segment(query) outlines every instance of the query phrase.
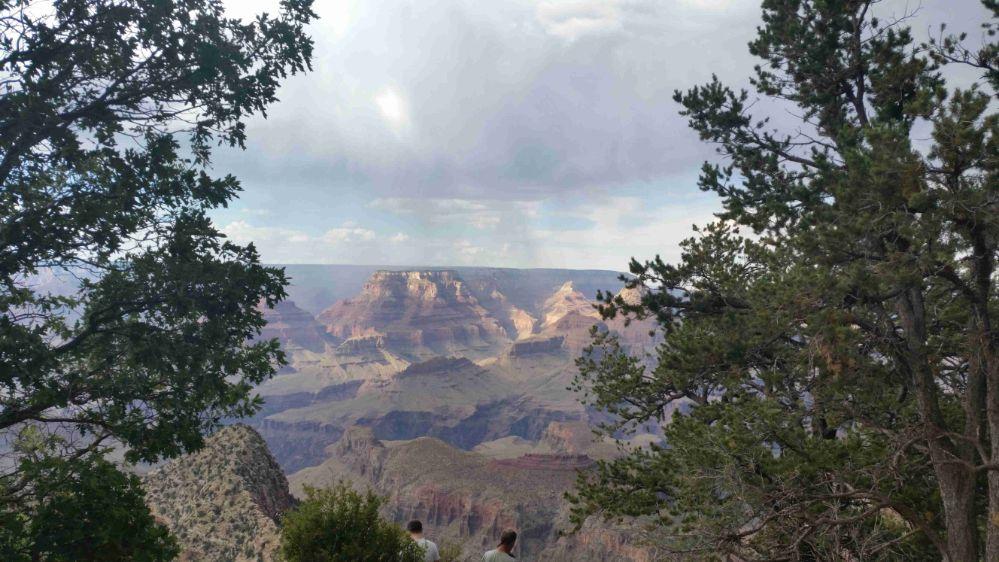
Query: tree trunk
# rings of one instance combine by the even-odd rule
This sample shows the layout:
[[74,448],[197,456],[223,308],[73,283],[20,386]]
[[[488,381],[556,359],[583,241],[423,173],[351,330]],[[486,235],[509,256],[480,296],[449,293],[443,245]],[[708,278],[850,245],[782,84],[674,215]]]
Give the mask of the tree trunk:
[[973,474],[963,466],[954,464],[942,465],[935,460],[933,464],[936,472],[943,501],[947,540],[948,562],[978,561],[978,533],[976,523],[974,502],[975,496],[975,479]]
[[[987,385],[986,412],[988,422],[990,450],[991,459],[983,459],[983,462],[988,462],[994,465],[999,465],[999,359],[997,359],[994,347],[990,341],[986,341],[983,350],[985,354],[984,362]],[[999,560],[999,470],[994,470],[987,471],[988,493],[989,499],[986,526],[986,560]]]
[[974,459],[973,452],[969,460],[967,442],[957,447],[942,432],[947,430],[938,402],[938,391],[926,349],[926,332],[924,303],[921,288],[910,288],[900,297],[898,305],[899,316],[906,340],[906,355],[904,359],[910,368],[917,397],[920,415],[934,471],[936,475],[943,505],[946,534],[946,562],[969,562],[978,560],[978,533],[974,508],[975,475],[970,465]]

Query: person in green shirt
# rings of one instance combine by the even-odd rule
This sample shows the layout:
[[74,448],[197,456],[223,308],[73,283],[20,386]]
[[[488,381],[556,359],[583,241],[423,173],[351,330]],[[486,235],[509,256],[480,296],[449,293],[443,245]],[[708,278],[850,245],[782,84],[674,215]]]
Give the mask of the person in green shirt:
[[483,558],[483,562],[508,562],[516,560],[512,553],[517,537],[517,533],[512,530],[507,530],[502,533],[498,547],[485,553]]

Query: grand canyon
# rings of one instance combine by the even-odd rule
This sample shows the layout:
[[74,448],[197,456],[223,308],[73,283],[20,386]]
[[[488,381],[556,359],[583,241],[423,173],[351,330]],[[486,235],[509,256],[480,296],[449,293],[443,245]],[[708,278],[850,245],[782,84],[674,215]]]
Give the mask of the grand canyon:
[[[476,560],[508,527],[520,531],[518,555],[522,560],[653,560],[655,552],[641,543],[641,527],[593,520],[572,534],[564,495],[594,462],[659,439],[654,428],[625,442],[596,438],[590,428],[601,420],[601,413],[587,409],[569,387],[592,329],[614,331],[633,352],[651,349],[657,343],[649,324],[602,320],[593,305],[597,291],[623,287],[618,273],[607,271],[412,268],[403,270],[349,266],[288,266],[289,298],[264,312],[268,324],[259,337],[279,340],[289,363],[255,391],[265,400],[259,414],[210,438],[206,449],[152,470],[144,477],[152,510],[179,538],[188,559],[271,560],[276,549],[275,524],[307,486],[322,487],[344,480],[358,489],[372,489],[387,499],[384,516],[398,523],[421,518],[430,536],[461,551],[462,559]],[[178,495],[178,488],[195,492]]]

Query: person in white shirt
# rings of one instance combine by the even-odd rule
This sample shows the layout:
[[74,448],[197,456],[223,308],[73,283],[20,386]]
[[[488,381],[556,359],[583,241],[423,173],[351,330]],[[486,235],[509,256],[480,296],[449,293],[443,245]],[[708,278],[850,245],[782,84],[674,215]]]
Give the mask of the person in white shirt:
[[441,560],[437,544],[423,537],[423,529],[422,522],[418,520],[413,520],[408,523],[407,528],[411,537],[423,550],[425,554],[424,562],[437,562]]
[[502,533],[498,547],[485,553],[483,559],[484,562],[510,562],[515,560],[512,553],[517,537],[517,533],[512,530],[507,530]]

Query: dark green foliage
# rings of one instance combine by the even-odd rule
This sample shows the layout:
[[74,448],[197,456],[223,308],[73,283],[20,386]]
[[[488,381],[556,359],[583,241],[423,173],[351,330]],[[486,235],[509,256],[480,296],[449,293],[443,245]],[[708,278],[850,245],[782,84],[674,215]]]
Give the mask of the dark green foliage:
[[[999,560],[999,336],[994,325],[998,308],[996,266],[999,249],[999,185],[997,179],[999,117],[995,112],[996,45],[965,49],[958,37],[919,47],[900,23],[875,20],[871,1],[765,0],[760,33],[749,49],[763,60],[753,83],[758,94],[790,104],[800,120],[788,134],[750,112],[750,93],[733,91],[718,81],[675,94],[684,114],[703,139],[717,145],[724,164],[705,164],[699,187],[720,194],[725,210],[720,219],[684,243],[681,263],[631,262],[632,284],[648,288],[638,306],[606,296],[602,313],[657,318],[665,337],[653,364],[625,355],[612,336],[597,334],[592,352],[580,359],[577,385],[589,403],[618,415],[603,431],[628,433],[649,422],[666,421],[666,446],[635,451],[581,478],[573,515],[578,523],[591,514],[641,517],[653,522],[665,547],[694,558],[817,560]],[[966,63],[983,71],[984,83],[966,90],[947,88],[941,63]],[[689,415],[663,419],[666,407],[677,399],[690,405]],[[930,139],[921,138],[915,126],[930,126]]]
[[49,455],[48,447],[39,440],[40,432],[31,427],[19,440],[18,449],[22,454],[18,471],[30,479],[30,486],[16,492],[23,511],[0,511],[0,559],[11,562],[43,560],[58,561],[142,561],[150,562],[171,560],[179,553],[176,544],[165,528],[156,524],[144,503],[145,496],[137,476],[124,474],[98,454],[91,453],[77,458],[60,458]]
[[423,562],[423,552],[402,529],[382,519],[378,512],[383,500],[369,491],[361,495],[342,482],[329,489],[306,488],[307,499],[284,517],[282,523],[281,556],[288,562]]
[[[312,19],[311,0],[284,0],[278,17],[262,15],[248,22],[226,18],[221,3],[214,0],[64,0],[58,1],[0,0],[0,202],[0,431],[5,439],[29,425],[66,438],[46,452],[54,466],[80,477],[114,470],[94,456],[112,439],[124,445],[129,461],[153,461],[201,447],[202,437],[226,417],[246,416],[259,406],[249,389],[272,374],[283,358],[275,342],[253,341],[263,324],[259,304],[272,305],[284,296],[285,276],[280,269],[261,266],[256,249],[229,243],[206,217],[209,210],[228,204],[241,188],[233,176],[214,178],[207,173],[212,145],[243,146],[245,119],[272,104],[280,78],[308,69],[313,47],[303,28]],[[15,459],[0,488],[0,513],[43,517],[41,508],[60,497],[55,487],[41,488],[42,473]],[[98,488],[84,487],[50,505],[99,505]],[[116,530],[92,525],[94,536]],[[124,495],[121,505],[142,508]],[[37,529],[45,520],[31,520],[24,524]],[[111,526],[128,518],[107,518]]]

